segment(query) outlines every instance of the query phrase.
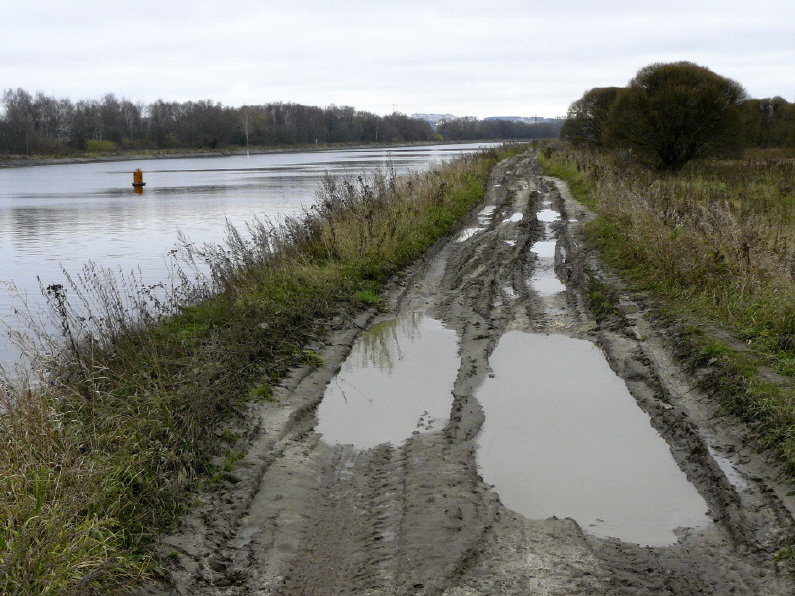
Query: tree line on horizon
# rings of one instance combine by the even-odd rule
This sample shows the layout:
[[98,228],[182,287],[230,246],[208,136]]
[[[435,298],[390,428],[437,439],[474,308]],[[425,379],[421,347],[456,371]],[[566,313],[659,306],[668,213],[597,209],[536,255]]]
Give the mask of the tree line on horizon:
[[5,90],[0,101],[0,155],[65,155],[80,152],[186,149],[217,149],[252,146],[280,146],[337,143],[364,143],[534,138],[539,135],[556,136],[557,132],[519,122],[490,122],[467,118],[462,125],[450,120],[439,132],[427,121],[397,112],[383,116],[345,106],[321,107],[282,102],[231,107],[207,100],[180,102],[157,101],[147,104],[106,94],[101,100],[82,100],[56,99],[40,92],[33,95],[22,88]]
[[727,155],[749,148],[795,148],[795,105],[780,97],[752,100],[740,83],[691,62],[682,61],[673,63],[655,63],[640,69],[626,87],[606,87],[590,89],[570,105],[560,137],[574,143],[609,149],[624,149],[642,163],[663,170],[677,171],[694,158]]
[[497,139],[531,139],[554,138],[558,136],[564,122],[562,119],[552,120],[545,119],[536,123],[492,118],[480,119],[468,117],[445,120],[438,123],[436,130],[445,140],[474,140]]

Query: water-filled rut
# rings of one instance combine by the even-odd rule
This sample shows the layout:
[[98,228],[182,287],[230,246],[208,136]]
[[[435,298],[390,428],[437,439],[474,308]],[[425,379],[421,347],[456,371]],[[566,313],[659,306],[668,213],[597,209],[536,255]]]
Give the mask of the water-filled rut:
[[398,446],[411,437],[413,433],[439,431],[446,425],[450,411],[452,399],[451,391],[458,368],[458,345],[456,332],[443,328],[441,323],[418,312],[408,312],[372,325],[357,340],[339,372],[327,387],[318,411],[319,425],[315,428],[329,444],[350,444],[359,449],[368,449],[383,443],[389,443]]
[[678,528],[701,528],[709,523],[706,503],[675,462],[668,446],[650,425],[649,418],[638,406],[621,379],[612,371],[600,350],[591,342],[558,334],[547,335],[510,331],[503,335],[489,362],[494,373],[476,393],[485,411],[485,422],[479,438],[478,463],[485,481],[494,485],[504,505],[534,520],[556,516],[574,518],[586,532],[604,537],[614,537],[643,545],[660,546],[675,543]]
[[[478,467],[485,481],[494,485],[504,505],[530,518],[573,517],[586,532],[655,547],[675,543],[677,531],[709,525],[706,503],[675,462],[667,444],[651,426],[648,415],[641,410],[594,342],[558,334],[528,333],[514,330],[504,333],[488,359],[492,372],[475,394],[485,413],[485,423],[478,436]],[[376,323],[360,335],[338,373],[328,385],[318,411],[319,422],[315,429],[329,445],[348,444],[361,451],[386,443],[398,447],[415,433],[440,432],[448,421],[455,378],[460,365],[457,334],[421,312],[409,311]],[[545,239],[534,242],[529,249],[536,262],[529,288],[545,298],[566,290],[553,266],[557,243],[548,224],[559,221],[560,213],[548,207],[539,213]],[[489,206],[478,214],[480,229],[457,237],[459,243],[486,229],[495,209]],[[502,223],[522,221],[522,213],[515,213]],[[515,297],[510,285],[502,290]]]

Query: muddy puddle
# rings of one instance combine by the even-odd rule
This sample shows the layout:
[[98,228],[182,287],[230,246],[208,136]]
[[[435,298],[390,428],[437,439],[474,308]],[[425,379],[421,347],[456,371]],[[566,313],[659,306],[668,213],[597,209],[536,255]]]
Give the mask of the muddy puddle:
[[551,207],[551,201],[547,200],[542,203],[543,208],[536,214],[538,221],[544,225],[544,238],[536,242],[530,247],[530,251],[535,257],[534,273],[528,281],[528,285],[541,297],[550,297],[565,291],[566,287],[559,279],[555,271],[555,261],[557,242],[553,237],[552,224],[560,220],[561,216],[559,211]]
[[367,449],[383,443],[401,444],[415,432],[433,432],[443,428],[449,417],[452,401],[452,389],[459,366],[457,333],[446,328],[438,321],[419,312],[411,312],[374,325],[358,338],[340,371],[327,387],[318,412],[319,422],[315,429],[327,444],[351,444],[360,449]]
[[483,208],[478,214],[478,225],[476,226],[466,228],[460,232],[456,238],[456,242],[464,242],[478,233],[486,229],[490,222],[496,210],[496,205],[490,205]]
[[485,482],[493,485],[505,505],[531,519],[545,519],[552,516],[573,518],[588,532],[601,537],[614,537],[641,545],[660,546],[676,543],[679,528],[699,528],[709,524],[706,503],[676,464],[665,441],[651,427],[648,417],[638,406],[621,379],[613,373],[600,350],[591,342],[560,335],[546,335],[512,331],[504,334],[489,361],[494,375],[486,380],[476,395],[485,410],[485,423],[479,436],[478,464]]
[[546,240],[536,242],[531,246],[530,251],[536,255],[536,263],[533,274],[529,280],[529,286],[541,297],[552,296],[561,292],[565,291],[566,287],[558,278],[554,268],[556,245],[556,240]]
[[729,482],[739,491],[743,491],[749,488],[749,484],[743,475],[739,472],[731,461],[722,455],[713,447],[709,445],[707,447],[710,455],[720,468]]

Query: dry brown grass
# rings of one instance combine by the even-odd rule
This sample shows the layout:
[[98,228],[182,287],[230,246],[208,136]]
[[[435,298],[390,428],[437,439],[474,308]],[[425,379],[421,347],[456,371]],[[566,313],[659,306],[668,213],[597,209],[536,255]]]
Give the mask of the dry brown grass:
[[[688,318],[696,317],[729,331],[747,346],[739,351],[723,346],[720,350],[712,338],[691,333],[687,338],[695,359],[715,351],[725,374],[713,383],[728,409],[754,423],[764,444],[783,450],[789,470],[795,477],[795,395],[790,378],[795,375],[795,160],[792,156],[756,151],[741,159],[694,161],[677,174],[664,175],[636,166],[629,155],[581,150],[555,143],[547,148],[541,158],[549,172],[573,181],[575,189],[585,190],[585,200],[599,214],[588,233],[607,261],[638,286],[651,290],[666,301],[671,311]],[[783,376],[774,384],[762,370],[766,367]]]

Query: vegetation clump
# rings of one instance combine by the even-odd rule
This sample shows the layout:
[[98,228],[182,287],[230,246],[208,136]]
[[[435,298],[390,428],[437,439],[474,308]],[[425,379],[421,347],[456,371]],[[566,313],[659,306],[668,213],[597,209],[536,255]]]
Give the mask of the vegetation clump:
[[[185,493],[216,472],[210,463],[232,436],[221,427],[250,400],[273,401],[272,387],[295,365],[322,366],[322,358],[306,346],[323,331],[323,322],[343,312],[378,304],[378,291],[385,280],[414,259],[482,199],[488,173],[500,156],[494,151],[460,159],[424,173],[398,177],[390,171],[353,179],[326,178],[313,208],[280,223],[254,221],[245,234],[230,226],[226,246],[182,247],[183,263],[198,263],[205,276],[198,282],[189,282],[187,273],[177,272],[172,289],[142,287],[134,278],[120,280],[91,264],[66,287],[45,287],[62,340],[34,336],[33,372],[26,377],[3,374],[0,413],[0,590],[3,594],[86,593],[127,583],[157,568],[148,548],[157,533],[169,527],[188,503]],[[231,467],[240,455],[227,447],[224,466]]]

